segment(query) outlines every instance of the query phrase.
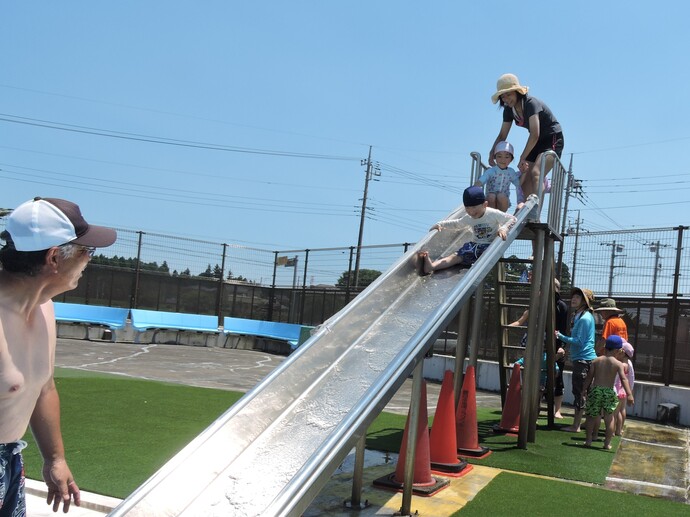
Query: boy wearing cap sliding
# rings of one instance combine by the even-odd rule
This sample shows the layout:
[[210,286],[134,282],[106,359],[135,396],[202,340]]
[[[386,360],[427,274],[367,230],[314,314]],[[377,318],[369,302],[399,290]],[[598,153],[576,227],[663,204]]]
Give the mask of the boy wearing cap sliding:
[[520,187],[520,174],[508,165],[514,160],[514,153],[513,146],[505,140],[497,143],[494,149],[494,158],[496,165],[486,170],[477,181],[474,185],[481,187],[486,185],[487,197],[488,206],[506,212],[510,206],[510,183],[514,185],[518,194],[518,209],[521,208],[522,202],[520,198],[522,191]]
[[597,357],[592,363],[584,385],[585,392],[591,387],[588,394],[585,410],[586,418],[586,436],[585,446],[591,447],[595,424],[603,411],[606,430],[606,434],[603,449],[611,449],[610,443],[614,433],[614,412],[618,404],[618,396],[613,386],[617,376],[619,378],[626,395],[628,404],[634,404],[634,398],[624,370],[624,365],[614,357],[622,349],[623,341],[619,336],[611,336],[606,341],[606,352],[604,356]]
[[462,267],[471,267],[491,243],[497,235],[505,240],[508,232],[515,222],[516,218],[497,209],[489,208],[482,187],[472,186],[465,189],[463,196],[463,203],[465,207],[466,215],[458,219],[444,220],[437,223],[429,229],[441,231],[445,228],[460,228],[471,225],[474,236],[474,240],[466,243],[454,254],[432,262],[427,251],[420,251],[417,256],[421,259],[424,274],[458,265]]
[[60,405],[53,375],[56,340],[56,328],[52,297],[75,288],[95,249],[110,246],[117,237],[113,229],[90,225],[83,219],[78,205],[61,199],[36,198],[17,207],[7,219],[6,229],[0,236],[6,243],[0,250],[0,396],[0,515],[25,515],[24,472],[21,451],[27,444],[21,440],[29,425],[43,458],[43,476],[48,488],[47,501],[57,513],[61,502],[65,513],[73,503],[80,506],[80,491],[66,462],[60,426]]

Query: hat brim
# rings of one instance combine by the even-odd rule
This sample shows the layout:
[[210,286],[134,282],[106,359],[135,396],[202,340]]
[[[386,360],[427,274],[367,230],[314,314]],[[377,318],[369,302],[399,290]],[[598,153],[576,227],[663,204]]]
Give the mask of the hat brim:
[[497,103],[501,95],[512,91],[516,91],[522,95],[526,95],[529,89],[529,87],[524,86],[520,85],[516,85],[509,88],[499,90],[491,97],[493,105]]
[[590,310],[593,310],[589,297],[587,297],[581,288],[573,288],[573,294],[577,293],[581,296],[583,300]]
[[117,238],[117,234],[115,230],[110,228],[92,225],[89,225],[88,231],[70,243],[84,246],[100,248],[107,247],[113,244]]
[[593,310],[596,312],[601,312],[606,311],[617,312],[621,313],[625,311],[614,306],[615,307],[600,307]]

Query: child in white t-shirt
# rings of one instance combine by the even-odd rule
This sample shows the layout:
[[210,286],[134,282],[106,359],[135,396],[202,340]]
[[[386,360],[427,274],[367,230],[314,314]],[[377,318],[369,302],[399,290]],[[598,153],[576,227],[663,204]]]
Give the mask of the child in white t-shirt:
[[505,240],[509,230],[516,221],[515,217],[499,210],[488,207],[483,188],[476,186],[466,188],[463,194],[463,203],[465,207],[466,215],[458,219],[439,221],[430,229],[441,231],[445,228],[462,227],[471,226],[474,234],[474,239],[466,243],[454,254],[432,261],[427,251],[421,251],[417,254],[422,263],[422,270],[424,274],[458,265],[469,268],[481,255],[491,243],[498,236]]

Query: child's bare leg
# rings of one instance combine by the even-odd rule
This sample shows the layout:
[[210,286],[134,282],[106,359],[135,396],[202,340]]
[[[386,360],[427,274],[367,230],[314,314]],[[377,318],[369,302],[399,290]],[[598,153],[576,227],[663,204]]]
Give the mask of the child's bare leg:
[[605,449],[610,449],[611,447],[610,443],[614,433],[614,428],[613,413],[605,413],[604,418],[606,429],[605,439],[603,447]]
[[[530,168],[526,174],[525,172],[526,178],[521,178],[521,185],[526,198],[530,195],[538,193],[539,183],[541,180],[543,183],[543,178],[540,178],[541,168],[541,162],[544,157],[543,153],[537,157],[536,162],[530,163]],[[545,177],[549,173],[554,163],[554,159],[550,156],[546,158]]]
[[593,435],[593,440],[597,440],[599,434],[601,422],[601,415],[600,415],[595,418],[595,421]]
[[496,208],[504,212],[508,210],[510,202],[509,203],[509,199],[504,193],[500,193],[496,195]]
[[585,447],[591,447],[593,435],[595,423],[598,417],[586,416],[585,424],[586,436]]
[[561,413],[561,409],[562,405],[563,395],[557,396],[559,395],[555,396],[554,397],[554,418],[559,419],[563,419],[563,417]]
[[429,273],[433,271],[437,271],[443,269],[449,268],[462,262],[462,258],[456,254],[454,254],[437,260],[432,262],[427,256],[425,262],[425,272]]
[[621,436],[622,432],[622,429],[624,418],[623,414],[625,410],[626,399],[619,399],[618,405],[615,410],[613,416],[614,414],[614,427],[616,436]]
[[492,208],[497,208],[497,195],[494,193],[489,193],[487,197],[488,206]]

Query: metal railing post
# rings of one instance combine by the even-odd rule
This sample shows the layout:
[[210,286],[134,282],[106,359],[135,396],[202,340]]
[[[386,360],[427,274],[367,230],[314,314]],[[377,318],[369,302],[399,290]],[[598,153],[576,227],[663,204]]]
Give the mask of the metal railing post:
[[130,308],[138,308],[138,295],[140,278],[141,266],[141,260],[142,238],[144,232],[138,230],[139,237],[138,235],[137,256],[136,263],[135,276],[132,295],[131,296]]
[[673,291],[671,294],[671,305],[670,316],[667,320],[667,330],[670,325],[670,335],[667,334],[664,350],[662,373],[662,381],[666,387],[673,382],[674,372],[675,354],[679,320],[679,294],[678,290],[680,274],[680,270],[683,238],[683,231],[689,227],[682,226],[675,228],[678,232],[676,251],[676,257],[674,273]]
[[420,409],[420,402],[422,393],[423,373],[423,360],[420,360],[415,367],[413,373],[413,381],[408,429],[407,443],[403,445],[406,449],[402,503],[400,511],[401,515],[410,515],[412,493],[414,478],[414,470]]
[[219,280],[218,292],[217,297],[217,306],[218,326],[219,328],[223,327],[224,320],[223,319],[222,310],[224,291],[224,283],[225,271],[227,248],[227,244],[223,242],[222,253],[221,270],[221,274]]
[[269,292],[269,298],[268,313],[267,317],[268,321],[273,321],[273,315],[274,303],[276,286],[276,282],[278,259],[279,251],[274,251],[273,269],[272,282]]

